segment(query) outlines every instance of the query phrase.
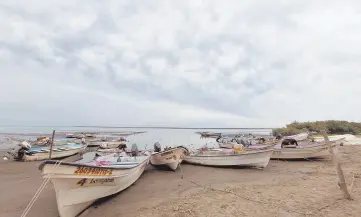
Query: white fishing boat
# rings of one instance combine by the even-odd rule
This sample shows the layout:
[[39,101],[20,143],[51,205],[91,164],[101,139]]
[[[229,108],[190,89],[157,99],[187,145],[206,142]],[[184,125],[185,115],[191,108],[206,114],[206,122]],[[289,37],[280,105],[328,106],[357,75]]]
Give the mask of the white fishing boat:
[[125,142],[123,141],[110,141],[108,142],[100,142],[102,143],[98,146],[101,148],[106,149],[116,148],[120,146],[125,145]]
[[76,138],[75,134],[71,133],[67,133],[66,136],[66,138]]
[[306,133],[302,133],[290,136],[286,136],[283,138],[288,139],[295,139],[297,141],[302,141],[308,139],[309,133],[310,132],[304,132]]
[[80,139],[85,138],[85,135],[81,134],[78,134],[68,133],[64,136],[67,138]]
[[113,153],[120,153],[125,152],[127,153],[131,151],[126,150],[128,151],[122,150],[124,149],[114,148],[110,148],[106,149],[104,148],[100,148],[96,150],[96,153],[108,153],[106,154]]
[[157,152],[153,152],[150,158],[150,164],[158,168],[167,167],[174,171],[178,168],[178,166],[183,160],[185,155],[188,155],[188,149],[182,146],[177,146],[179,147],[172,148],[162,151]]
[[237,143],[231,142],[220,142],[218,143],[220,148],[233,149],[234,144],[238,144]]
[[[246,140],[246,138],[243,142],[245,143],[239,143],[242,144],[248,144],[249,147],[254,146],[263,145],[261,146],[273,145],[277,144],[278,141],[271,140],[267,140],[263,141],[254,139],[250,139]],[[222,148],[229,149],[233,149],[235,145],[236,145],[240,144],[236,142],[218,142],[219,147]],[[243,141],[239,141],[237,142],[241,142]]]
[[[324,142],[318,143],[320,142],[298,142],[298,146],[292,146],[281,148],[281,144],[277,144],[274,148],[274,151],[272,155],[271,159],[299,159],[318,158],[322,158],[330,155],[329,149],[328,145]],[[343,139],[339,139],[332,142],[331,147],[334,148],[338,145],[340,145],[343,141]]]
[[217,138],[221,136],[222,134],[223,133],[209,132],[196,132],[201,135],[201,138]]
[[49,177],[55,189],[57,205],[60,217],[74,217],[91,205],[94,201],[100,198],[115,194],[125,189],[134,183],[142,174],[149,160],[149,156],[125,157],[120,157],[115,154],[110,154],[112,155],[101,156],[87,163],[68,163],[50,160],[44,161],[39,168],[43,173],[43,178]]
[[218,143],[221,148],[233,148],[233,144],[236,144],[237,143],[236,138],[227,136],[221,136],[223,137],[219,136],[221,137],[216,138],[216,142]]
[[[340,139],[344,139],[344,145],[361,145],[361,138],[354,136],[356,135],[348,134],[345,134],[341,135],[336,135],[328,136],[329,140],[332,141],[338,140]],[[321,136],[316,136],[314,138],[316,142],[320,142],[324,141],[324,138]]]
[[[49,159],[50,150],[50,146],[42,147],[31,147],[29,143],[25,142],[23,142],[23,143],[19,145],[14,149],[12,151],[8,152],[6,157],[9,157],[15,159],[13,160],[22,161],[37,161]],[[53,146],[52,150],[51,159],[63,158],[66,157],[74,155],[80,152],[84,152],[87,146],[85,143],[80,144],[74,143],[68,143],[70,144],[61,145],[57,145]]]
[[187,156],[185,156],[184,161],[188,163],[195,164],[211,166],[250,166],[262,168],[266,167],[268,164],[273,151],[273,146],[262,146],[264,147],[251,150],[247,150],[237,153],[235,153],[233,149],[210,149],[204,151],[200,150],[196,153],[191,154]]

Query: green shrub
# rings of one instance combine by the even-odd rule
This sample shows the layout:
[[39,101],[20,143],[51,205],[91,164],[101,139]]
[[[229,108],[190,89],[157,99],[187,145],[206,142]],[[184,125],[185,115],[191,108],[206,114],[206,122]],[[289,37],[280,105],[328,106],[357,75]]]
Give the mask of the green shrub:
[[361,134],[361,123],[356,122],[352,122],[333,120],[327,120],[327,121],[305,122],[299,122],[295,121],[290,124],[286,125],[286,127],[284,128],[273,129],[273,134],[280,133],[285,136],[292,135],[308,131],[311,132],[315,132],[320,133],[321,129],[326,129],[329,134]]
[[284,136],[288,136],[297,134],[308,131],[306,130],[307,131],[303,131],[299,129],[292,127],[285,127],[287,128],[283,128],[273,129],[273,133],[274,137],[277,133],[279,133]]

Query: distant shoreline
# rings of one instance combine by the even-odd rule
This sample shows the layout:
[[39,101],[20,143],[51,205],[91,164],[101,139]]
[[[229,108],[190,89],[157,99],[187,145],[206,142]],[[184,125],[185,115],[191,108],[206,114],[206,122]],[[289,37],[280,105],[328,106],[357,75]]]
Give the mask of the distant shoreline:
[[267,132],[271,132],[273,128],[230,128],[210,127],[206,128],[186,127],[166,127],[162,126],[154,127],[124,127],[102,126],[67,126],[69,127],[61,126],[20,126],[14,126],[10,127],[0,127],[0,136],[40,136],[38,135],[46,136],[51,136],[54,129],[56,132],[56,137],[64,137],[68,133],[81,133],[81,132],[93,134],[104,133],[117,134],[122,133],[129,132],[137,134],[137,133],[145,131],[146,132],[156,130],[170,130],[168,131],[177,130],[188,130],[196,132],[221,132],[225,131],[238,132],[247,132],[252,131]]
[[154,127],[121,127],[103,126],[74,126],[72,127],[79,128],[129,128],[136,128],[153,129],[260,129],[271,130],[276,128],[265,128],[251,127],[245,128],[247,127],[227,127],[229,128],[223,127],[168,127],[164,126]]

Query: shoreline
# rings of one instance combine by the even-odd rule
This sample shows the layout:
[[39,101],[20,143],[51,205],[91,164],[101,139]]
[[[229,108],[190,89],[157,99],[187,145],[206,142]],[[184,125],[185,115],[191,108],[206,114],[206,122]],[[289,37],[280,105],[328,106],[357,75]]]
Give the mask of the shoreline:
[[[311,216],[326,216],[330,217],[349,216],[359,216],[361,199],[360,178],[355,178],[355,187],[352,193],[354,200],[350,201],[339,199],[343,196],[337,184],[337,175],[333,165],[328,159],[321,161],[282,161],[272,160],[266,168],[262,170],[247,168],[222,168],[198,166],[186,164],[181,165],[185,177],[182,180],[180,168],[175,172],[157,170],[149,165],[141,177],[132,186],[120,193],[99,201],[86,210],[80,216],[97,217],[101,216],[114,217],[129,217],[133,216],[142,217],[212,216],[216,217],[231,216],[253,216],[257,217],[270,216],[305,216],[299,213],[315,212]],[[0,210],[1,216],[6,217],[20,216],[23,211],[42,182],[41,174],[38,168],[41,162],[15,162],[0,160],[0,180],[2,184],[0,190],[4,196],[0,199],[1,206]],[[49,182],[26,217],[58,217],[55,193],[52,184]],[[360,174],[361,168],[361,146],[342,146],[340,150],[340,156],[348,185],[354,174]],[[318,209],[329,204],[334,204],[320,209]]]

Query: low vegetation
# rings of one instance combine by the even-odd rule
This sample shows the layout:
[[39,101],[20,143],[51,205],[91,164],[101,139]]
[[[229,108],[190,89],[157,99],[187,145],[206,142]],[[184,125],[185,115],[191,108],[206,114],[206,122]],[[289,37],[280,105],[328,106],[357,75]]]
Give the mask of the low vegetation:
[[283,136],[287,136],[305,132],[310,131],[308,132],[313,132],[320,133],[321,129],[326,129],[329,135],[330,134],[352,134],[354,135],[361,134],[361,123],[355,122],[341,121],[333,120],[329,120],[327,121],[305,122],[299,122],[295,121],[290,124],[286,125],[286,127],[282,128],[273,129],[273,133],[274,135],[278,133],[282,134]]

